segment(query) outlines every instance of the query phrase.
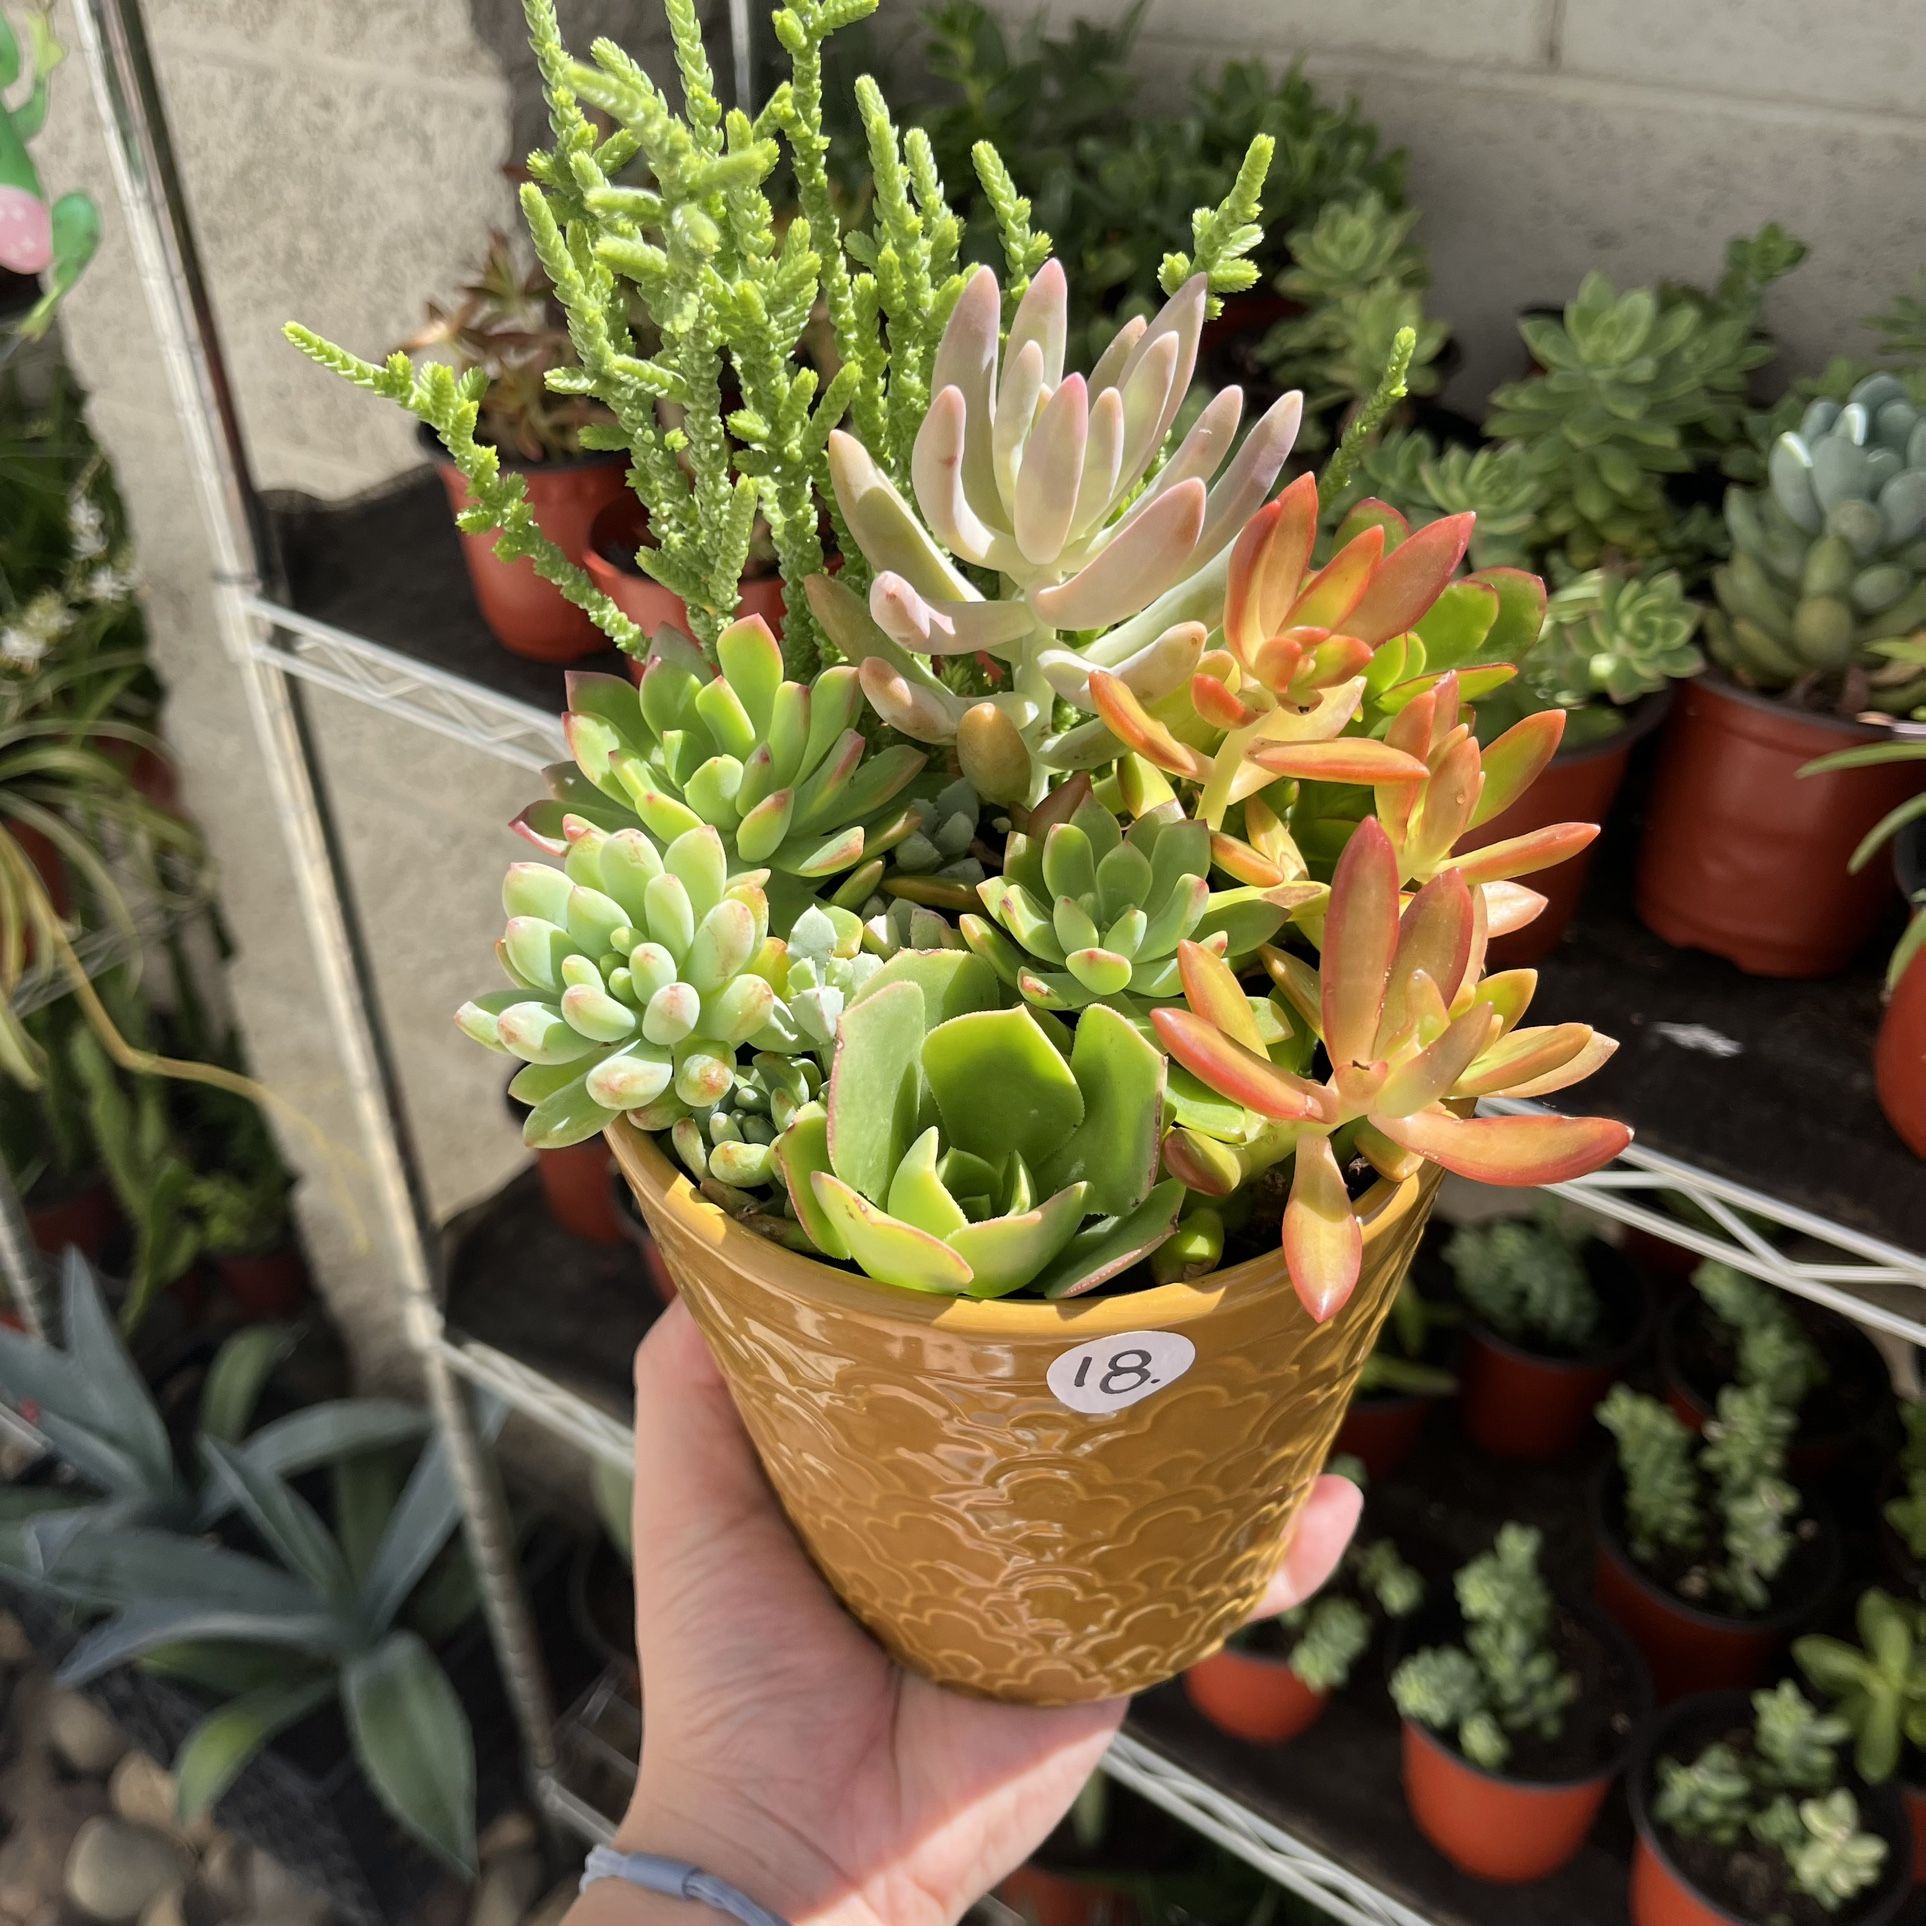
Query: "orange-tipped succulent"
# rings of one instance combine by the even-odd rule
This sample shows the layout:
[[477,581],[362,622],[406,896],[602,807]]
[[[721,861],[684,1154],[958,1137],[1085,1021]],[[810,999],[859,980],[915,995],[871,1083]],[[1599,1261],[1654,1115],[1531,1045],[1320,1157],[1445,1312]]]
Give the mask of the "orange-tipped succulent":
[[1441,868],[1408,899],[1401,892],[1400,857],[1386,828],[1367,818],[1353,833],[1332,879],[1317,961],[1275,948],[1264,951],[1276,992],[1255,1008],[1229,967],[1196,945],[1181,954],[1185,1007],[1153,1011],[1153,1029],[1174,1061],[1240,1113],[1227,1131],[1222,1110],[1177,1107],[1178,1123],[1165,1140],[1165,1167],[1195,1191],[1222,1197],[1289,1156],[1293,1175],[1282,1223],[1283,1248],[1299,1298],[1320,1321],[1340,1309],[1358,1280],[1364,1240],[1344,1171],[1353,1158],[1397,1182],[1429,1162],[1478,1181],[1511,1186],[1559,1183],[1597,1168],[1623,1151],[1631,1132],[1605,1118],[1469,1114],[1481,1096],[1539,1096],[1576,1083],[1617,1047],[1584,1024],[1522,1027],[1536,975],[1524,970],[1482,976],[1488,926],[1483,901],[1460,868]]

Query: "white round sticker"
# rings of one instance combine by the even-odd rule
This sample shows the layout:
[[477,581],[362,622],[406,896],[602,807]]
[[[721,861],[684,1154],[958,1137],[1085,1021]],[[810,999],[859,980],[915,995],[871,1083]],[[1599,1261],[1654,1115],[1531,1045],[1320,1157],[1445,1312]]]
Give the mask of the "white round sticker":
[[1149,1396],[1184,1374],[1195,1359],[1195,1345],[1182,1334],[1166,1331],[1129,1332],[1094,1340],[1062,1353],[1048,1368],[1047,1383],[1058,1400],[1073,1411],[1094,1415],[1120,1410]]

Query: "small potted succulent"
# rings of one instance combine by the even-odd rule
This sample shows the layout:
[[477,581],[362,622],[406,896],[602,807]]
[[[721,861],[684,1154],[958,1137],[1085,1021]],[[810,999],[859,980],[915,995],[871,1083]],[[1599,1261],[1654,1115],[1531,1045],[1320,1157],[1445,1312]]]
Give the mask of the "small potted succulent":
[[[1694,640],[1701,616],[1674,569],[1592,569],[1565,582],[1548,599],[1544,633],[1522,666],[1519,679],[1480,719],[1487,730],[1504,725],[1508,710],[1553,705],[1569,712],[1560,752],[1530,794],[1473,833],[1470,846],[1526,833],[1563,819],[1603,820],[1612,807],[1636,744],[1661,724],[1668,710],[1673,682],[1698,674],[1704,660]],[[1547,907],[1529,928],[1503,939],[1494,956],[1503,966],[1531,965],[1551,952],[1577,912],[1590,857],[1581,853],[1538,875],[1533,886],[1548,897]]]
[[[606,1146],[599,1137],[561,1147],[535,1149],[534,1164],[550,1218],[564,1230],[591,1243],[615,1245],[626,1236],[611,1185],[615,1166]],[[524,1126],[532,1106],[509,1092],[505,1093],[507,1110],[519,1130]]]
[[1912,1398],[1900,1406],[1905,1441],[1882,1487],[1879,1528],[1882,1554],[1896,1584],[1904,1591],[1926,1595],[1926,1400]]
[[[1458,838],[1523,792],[1558,747],[1562,716],[1532,716],[1481,748],[1470,703],[1510,678],[1543,613],[1538,583],[1458,581],[1468,517],[1396,541],[1373,524],[1316,568],[1317,483],[1306,475],[1271,500],[1302,406],[1282,396],[1239,438],[1244,397],[1223,390],[1176,436],[1214,284],[1244,284],[1271,142],[1263,139],[1163,273],[1164,307],[1126,321],[1085,374],[1069,366],[1070,284],[993,149],[975,153],[1009,270],[967,269],[926,133],[898,135],[874,83],[857,83],[873,170],[868,232],[844,233],[821,132],[823,41],[867,7],[802,0],[775,15],[790,74],[759,119],[722,113],[691,17],[673,8],[683,114],[610,42],[571,61],[546,0],[528,0],[557,145],[532,159],[522,206],[582,353],[553,383],[610,407],[651,518],[650,573],[684,597],[693,634],[644,636],[533,524],[522,489],[475,440],[477,395],[440,367],[375,366],[294,329],[316,360],[431,422],[476,489],[477,510],[644,666],[641,678],[572,676],[566,764],[517,826],[543,857],[509,872],[502,989],[464,1007],[461,1028],[510,1057],[537,1147],[608,1136],[802,1539],[855,1612],[904,1661],[945,1682],[1037,1702],[1115,1696],[1182,1671],[1249,1616],[1333,1435],[1446,1169],[1514,1185],[1566,1180],[1624,1149],[1623,1124],[1557,1113],[1474,1117],[1479,1097],[1564,1090],[1613,1048],[1581,1024],[1523,1027],[1525,980],[1484,974],[1486,942],[1541,901],[1520,880],[1590,839],[1576,823],[1458,856]],[[758,513],[781,561],[785,632],[733,614]],[[838,355],[828,381],[798,351],[819,297]],[[801,208],[777,244],[764,182],[786,165]],[[923,832],[965,784],[962,854]],[[1167,1505],[1170,1465],[1197,1452],[1186,1505]],[[685,410],[671,446],[654,411],[666,386]],[[656,185],[618,186],[609,172],[639,153]],[[652,324],[647,354],[625,320],[631,291]],[[1396,362],[1358,433],[1396,401]]]
[[[602,509],[591,529],[583,561],[591,582],[646,635],[666,626],[687,634],[690,620],[683,600],[644,571],[640,558],[651,545],[646,512],[635,495],[625,491]],[[780,639],[785,611],[781,578],[766,527],[760,522],[745,559],[738,614],[759,616]],[[631,657],[630,672],[639,679],[642,664]]]
[[1890,1373],[1877,1346],[1859,1325],[1833,1311],[1792,1297],[1717,1260],[1707,1260],[1691,1275],[1695,1295],[1681,1298],[1666,1317],[1660,1332],[1660,1360],[1667,1398],[1676,1414],[1695,1431],[1704,1430],[1725,1384],[1765,1385],[1774,1404],[1796,1414],[1787,1464],[1802,1477],[1827,1472],[1856,1440],[1883,1429],[1892,1399]]
[[1361,1370],[1357,1390],[1337,1435],[1336,1450],[1358,1459],[1370,1481],[1382,1482],[1400,1467],[1415,1446],[1430,1408],[1456,1391],[1459,1383],[1451,1367],[1460,1317],[1457,1305],[1432,1298],[1422,1287],[1419,1273],[1423,1260],[1406,1279]]
[[[1499,1528],[1493,1548],[1464,1565],[1455,1578],[1455,1625],[1415,1622],[1409,1649],[1391,1674],[1390,1691],[1402,1721],[1404,1790],[1412,1816],[1425,1837],[1460,1869],[1487,1880],[1516,1884],[1546,1877],[1568,1861],[1583,1844],[1649,1706],[1650,1692],[1638,1655],[1610,1623],[1559,1601],[1538,1570],[1542,1539],[1536,1530],[1509,1522]],[[1435,1634],[1443,1643],[1417,1643]]]
[[4,15],[0,15],[0,96],[14,92],[24,73],[27,83],[10,105],[0,97],[0,344],[0,365],[14,342],[37,340],[46,334],[58,305],[78,279],[97,248],[101,230],[99,209],[89,196],[76,191],[49,197],[28,146],[45,128],[52,76],[67,54],[53,34],[51,5],[39,0],[23,10],[28,52],[24,61],[17,32]]
[[1801,1671],[1847,1726],[1855,1742],[1854,1768],[1870,1786],[1898,1782],[1912,1830],[1912,1883],[1926,1885],[1926,1605],[1900,1601],[1877,1589],[1863,1593],[1855,1613],[1859,1645],[1823,1635],[1807,1635],[1793,1642],[1792,1654]]
[[1459,1366],[1462,1420],[1472,1440],[1495,1455],[1528,1459],[1554,1458],[1575,1446],[1588,1432],[1595,1406],[1651,1336],[1653,1295],[1649,1281],[1620,1254],[1547,1199],[1532,1218],[1497,1218],[1459,1227],[1445,1246],[1445,1258],[1469,1314]]
[[1829,1523],[1784,1477],[1785,1456],[1794,1421],[1792,1410],[1774,1403],[1769,1386],[1726,1386],[1701,1443],[1663,1402],[1619,1384],[1605,1398],[1597,1415],[1616,1440],[1616,1465],[1608,1468],[1595,1493],[1597,1548],[1594,1582],[1597,1598],[1638,1642],[1648,1658],[1661,1703],[1690,1690],[1751,1685],[1792,1632],[1809,1622],[1834,1583],[1839,1554]]
[[[1889,960],[1884,983],[1885,1007],[1874,1050],[1875,1089],[1888,1122],[1916,1155],[1926,1159],[1926,825],[1926,787],[1889,811],[1865,836],[1849,858],[1848,870],[1859,874],[1889,841],[1893,844],[1894,866],[1909,907],[1908,923]],[[1801,778],[1849,774],[1853,770],[1910,765],[1926,776],[1926,705],[1912,710],[1913,722],[1894,725],[1901,739],[1835,752],[1801,769]],[[1918,634],[1887,646],[1887,655],[1896,663],[1926,675],[1926,621]]]
[[[430,302],[425,325],[402,346],[402,353],[438,348],[449,353],[457,380],[477,404],[476,439],[492,455],[494,471],[518,478],[534,524],[575,564],[584,562],[598,515],[626,492],[620,451],[597,447],[594,430],[608,419],[593,398],[550,388],[546,375],[576,361],[566,322],[545,270],[498,231],[492,233],[482,263],[453,306]],[[497,640],[513,653],[550,661],[568,661],[602,651],[608,641],[592,620],[521,559],[501,553],[468,475],[426,437],[463,535],[463,550],[480,613]]]
[[[1372,1639],[1375,1614],[1393,1623],[1409,1617],[1423,1603],[1423,1582],[1387,1537],[1351,1543],[1333,1580],[1312,1600],[1236,1632],[1221,1650],[1188,1669],[1183,1676],[1184,1689],[1193,1705],[1223,1731],[1255,1744],[1283,1743],[1299,1735],[1320,1717],[1332,1693],[1344,1688]],[[1337,1457],[1329,1468],[1364,1483],[1363,1468]]]
[[1652,1730],[1628,1782],[1637,1836],[1630,1891],[1631,1926],[1744,1926],[1761,1921],[1788,1922],[1790,1926],[1885,1926],[1909,1897],[1911,1853],[1904,1812],[1892,1787],[1868,1787],[1841,1763],[1840,1746],[1849,1733],[1844,1719],[1820,1713],[1789,1681],[1750,1697],[1727,1691],[1687,1699],[1670,1709]]
[[[1848,865],[1862,839],[1920,788],[1917,765],[1827,753],[1892,740],[1892,721],[1926,700],[1926,672],[1907,650],[1926,617],[1926,418],[1895,375],[1873,374],[1856,385],[1846,404],[1819,398],[1773,447],[1765,489],[1732,488],[1725,499],[1732,558],[1713,573],[1719,608],[1707,627],[1710,651],[1723,675],[1701,678],[1687,688],[1663,747],[1640,859],[1636,902],[1641,919],[1668,942],[1709,950],[1758,975],[1823,976],[1842,968],[1867,942],[1891,906],[1884,876]],[[1800,782],[1799,770],[1825,754],[1827,770]]]

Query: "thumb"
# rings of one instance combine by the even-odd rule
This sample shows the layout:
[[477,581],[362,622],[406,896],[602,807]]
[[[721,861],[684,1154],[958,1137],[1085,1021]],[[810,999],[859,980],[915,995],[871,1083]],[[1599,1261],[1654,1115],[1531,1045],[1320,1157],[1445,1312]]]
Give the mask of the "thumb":
[[1291,1539],[1271,1581],[1252,1616],[1256,1619],[1274,1616],[1309,1599],[1331,1579],[1353,1536],[1362,1512],[1364,1492],[1350,1479],[1332,1474],[1319,1477],[1301,1511]]

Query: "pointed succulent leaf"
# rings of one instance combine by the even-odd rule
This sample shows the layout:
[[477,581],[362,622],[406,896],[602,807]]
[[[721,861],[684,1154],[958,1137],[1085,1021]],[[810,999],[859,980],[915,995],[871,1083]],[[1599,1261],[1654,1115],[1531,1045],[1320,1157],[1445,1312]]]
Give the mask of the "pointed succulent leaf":
[[1058,1300],[1083,1294],[1101,1285],[1143,1259],[1164,1242],[1175,1228],[1184,1196],[1184,1186],[1172,1177],[1156,1184],[1128,1215],[1097,1220],[1078,1231],[1033,1281],[1037,1292],[1046,1299]]
[[1328,1138],[1320,1135],[1299,1138],[1294,1161],[1292,1186],[1282,1222],[1282,1249],[1296,1294],[1314,1321],[1322,1323],[1338,1312],[1354,1290],[1362,1263],[1362,1234],[1345,1182]]
[[886,1213],[832,1173],[815,1172],[810,1179],[818,1205],[836,1237],[866,1274],[886,1284],[945,1295],[959,1295],[969,1287],[972,1275],[968,1261],[937,1238]]
[[1373,1124],[1395,1142],[1454,1173],[1479,1182],[1512,1186],[1540,1186],[1568,1181],[1591,1172],[1619,1155],[1631,1139],[1630,1129],[1610,1119],[1554,1116],[1512,1116],[1460,1118],[1443,1111],[1433,1111],[1402,1118],[1372,1117]]
[[941,1132],[931,1125],[910,1146],[894,1172],[884,1204],[888,1214],[946,1242],[970,1221],[946,1188],[937,1171]]
[[965,1260],[973,1274],[964,1294],[977,1298],[999,1298],[1025,1287],[1058,1256],[1082,1224],[1086,1206],[1085,1186],[1076,1182],[1060,1190],[1039,1205],[1020,1212],[991,1217],[956,1230],[948,1238],[949,1247]]
[[1260,1115],[1288,1122],[1321,1116],[1323,1098],[1318,1088],[1234,1041],[1188,1009],[1161,1008],[1152,1012],[1152,1024],[1168,1053],[1212,1089]]
[[1320,969],[1322,1034],[1334,1066],[1368,1061],[1381,1016],[1389,974],[1398,938],[1399,885],[1398,864],[1387,835],[1375,820],[1367,819],[1352,833],[1334,873],[1326,916]]
[[923,991],[913,980],[880,981],[881,972],[869,991],[846,1006],[839,1029],[828,1097],[828,1136],[832,1166],[837,1178],[871,1200],[886,1196],[891,1177],[913,1135],[920,1098],[919,1061],[928,1029]]

